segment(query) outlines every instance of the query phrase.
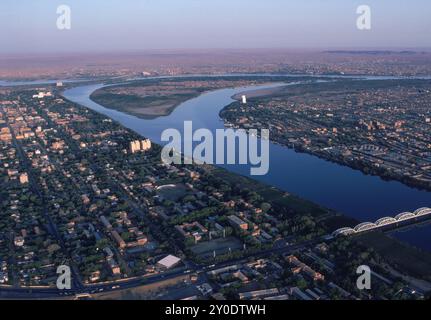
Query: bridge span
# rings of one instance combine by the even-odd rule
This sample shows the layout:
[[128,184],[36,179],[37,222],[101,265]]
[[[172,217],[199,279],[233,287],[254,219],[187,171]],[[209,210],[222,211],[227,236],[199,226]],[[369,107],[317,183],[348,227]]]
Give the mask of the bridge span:
[[344,236],[362,233],[362,232],[374,230],[393,225],[404,223],[408,223],[409,221],[420,220],[431,216],[431,208],[424,207],[418,209],[413,212],[404,212],[399,214],[394,217],[384,217],[379,219],[375,222],[363,222],[352,228],[350,227],[346,227],[338,229],[331,234],[334,236],[344,235]]

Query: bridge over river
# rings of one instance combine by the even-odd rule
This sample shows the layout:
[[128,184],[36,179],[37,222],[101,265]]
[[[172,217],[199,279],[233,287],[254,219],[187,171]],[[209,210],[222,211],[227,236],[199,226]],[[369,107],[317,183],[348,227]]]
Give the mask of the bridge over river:
[[394,217],[384,217],[379,219],[375,222],[364,222],[359,224],[353,228],[347,227],[341,228],[333,232],[333,236],[358,234],[367,231],[379,229],[386,227],[402,225],[407,224],[420,220],[424,220],[431,217],[431,208],[424,207],[418,209],[413,212],[404,212],[399,214]]

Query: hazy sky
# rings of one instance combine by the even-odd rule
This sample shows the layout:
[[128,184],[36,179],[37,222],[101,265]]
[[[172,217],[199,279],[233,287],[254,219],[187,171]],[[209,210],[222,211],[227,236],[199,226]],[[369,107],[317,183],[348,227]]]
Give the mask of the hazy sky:
[[[431,47],[431,0],[208,0],[6,0],[0,0],[0,53],[32,52],[105,51],[185,48],[227,48],[352,47]],[[357,7],[363,4],[369,5],[372,10],[372,29],[368,31],[359,31],[356,27]],[[58,30],[56,26],[57,15],[56,10],[60,4],[70,5],[72,16],[72,30]]]

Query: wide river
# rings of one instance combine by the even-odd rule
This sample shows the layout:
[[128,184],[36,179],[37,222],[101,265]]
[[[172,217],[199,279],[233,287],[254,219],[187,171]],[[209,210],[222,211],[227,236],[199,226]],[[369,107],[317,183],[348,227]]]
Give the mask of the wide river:
[[[431,192],[422,191],[404,185],[395,181],[385,181],[375,176],[366,175],[357,170],[326,161],[314,156],[302,153],[298,153],[291,149],[270,143],[270,163],[268,175],[251,177],[324,206],[339,211],[360,221],[373,221],[385,216],[392,216],[405,211],[413,211],[420,207],[431,207]],[[175,128],[183,132],[184,121],[193,120],[193,129],[204,128],[212,130],[225,127],[219,116],[219,111],[232,102],[232,96],[238,93],[268,86],[259,86],[224,89],[207,93],[183,103],[174,110],[170,115],[150,120],[143,119],[104,107],[89,99],[90,94],[104,85],[85,85],[66,90],[63,94],[65,98],[101,113],[117,121],[126,127],[156,142],[161,143],[161,132],[167,128]],[[414,227],[392,235],[415,246],[431,251],[431,224],[419,227]],[[250,169],[248,165],[223,165],[223,167],[234,173],[249,176]]]

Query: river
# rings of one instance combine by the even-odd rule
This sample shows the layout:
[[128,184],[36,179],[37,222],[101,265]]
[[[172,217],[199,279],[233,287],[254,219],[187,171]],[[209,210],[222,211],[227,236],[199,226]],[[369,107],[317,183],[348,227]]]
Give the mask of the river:
[[[268,175],[262,176],[251,176],[251,178],[261,181],[319,204],[323,206],[337,210],[360,221],[373,221],[385,216],[392,216],[405,211],[413,211],[420,207],[431,207],[431,192],[418,190],[395,181],[385,181],[376,176],[366,175],[357,170],[330,162],[308,154],[298,153],[291,149],[276,144],[270,143],[270,163]],[[90,94],[104,85],[97,85],[84,85],[66,90],[63,94],[65,98],[103,114],[117,121],[126,127],[150,139],[155,142],[160,143],[161,132],[167,128],[175,128],[182,131],[184,121],[193,121],[193,129],[206,128],[212,130],[225,127],[219,116],[220,110],[233,101],[232,96],[237,93],[264,88],[269,86],[256,86],[217,90],[207,93],[183,103],[174,110],[170,115],[150,120],[143,119],[101,106],[90,99]],[[393,233],[394,236],[415,246],[431,251],[431,225]],[[227,170],[242,175],[249,176],[249,165],[223,165]]]
[[31,86],[40,85],[55,84],[59,82],[64,83],[62,84],[71,83],[88,82],[92,80],[84,79],[61,79],[57,80],[53,79],[47,79],[45,80],[0,80],[0,87],[5,87],[26,86]]

